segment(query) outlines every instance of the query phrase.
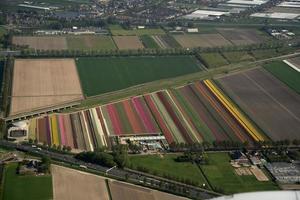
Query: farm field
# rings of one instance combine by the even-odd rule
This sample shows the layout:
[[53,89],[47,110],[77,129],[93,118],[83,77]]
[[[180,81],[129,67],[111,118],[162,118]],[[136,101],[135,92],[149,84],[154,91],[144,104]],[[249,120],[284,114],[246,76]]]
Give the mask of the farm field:
[[64,50],[68,49],[68,47],[66,37],[56,36],[45,36],[41,37],[37,36],[13,36],[12,40],[12,44],[20,46],[28,46],[29,48],[43,50]]
[[154,134],[159,134],[160,131],[153,117],[142,96],[138,96],[140,97],[135,97],[112,104],[109,104],[101,107],[101,113],[103,114],[106,126],[107,132],[111,135],[117,136],[120,135],[141,135],[145,134],[149,135]]
[[110,136],[132,135],[138,136],[147,135],[158,135],[163,134],[169,144],[176,143],[186,143],[191,144],[205,141],[211,143],[225,141],[244,143],[252,145],[254,141],[263,140],[267,139],[252,123],[215,85],[212,81],[205,80],[174,89],[160,91],[149,94],[134,97],[82,111],[69,114],[58,114],[29,120],[29,138],[43,144],[59,146],[71,147],[73,152],[90,151],[100,147],[111,147]]
[[145,35],[141,36],[140,37],[140,38],[144,46],[147,48],[159,49],[160,47],[157,43],[153,38],[153,36]]
[[[16,59],[14,63],[11,106],[10,104],[10,115],[14,115],[22,113],[59,105],[64,104],[83,99],[81,88],[74,60],[72,59]],[[68,77],[64,75],[68,73]]]
[[249,117],[264,131],[266,135],[274,141],[289,139],[299,139],[298,129],[300,131],[300,96],[270,74],[261,68],[258,68],[247,71],[219,78],[217,80],[221,86],[229,96],[242,110],[246,112]]
[[26,199],[35,200],[47,200],[52,199],[52,179],[50,175],[40,176],[39,177],[35,176],[21,176],[16,174],[17,164],[15,163],[11,163],[6,166],[5,171],[4,181],[3,196],[3,200],[22,200]]
[[100,36],[88,35],[84,35],[82,36],[70,36],[66,37],[68,50],[69,49],[72,50],[107,50],[116,49],[116,47],[111,37],[109,36]]
[[143,44],[140,40],[138,36],[113,36],[113,39],[118,48],[118,49],[122,50],[127,49],[142,49],[144,48]]
[[129,157],[132,164],[134,168],[135,168],[139,166],[144,167],[150,170],[150,174],[155,172],[158,176],[162,176],[166,174],[172,177],[177,178],[180,180],[184,179],[188,179],[193,181],[200,185],[204,183],[207,185],[206,181],[197,165],[187,162],[176,162],[174,159],[180,154],[168,154],[164,155],[160,155],[132,156]]
[[181,47],[179,43],[175,40],[173,36],[169,35],[154,35],[156,36],[152,36],[155,41],[156,41],[158,45],[159,43],[160,48],[164,49],[167,48],[179,48]]
[[265,65],[264,68],[274,75],[276,77],[295,91],[300,94],[300,72],[297,71],[285,63],[280,61],[276,61]]
[[69,199],[76,200],[80,200],[84,199],[95,200],[99,199],[104,200],[110,200],[104,177],[94,175],[64,167],[54,165],[51,166],[53,185],[53,200],[65,200]]
[[108,183],[109,183],[110,190],[112,195],[112,199],[121,200],[134,200],[132,199],[139,200],[184,200],[187,198],[177,196],[170,194],[142,187],[124,183],[122,182],[110,180]]
[[198,142],[206,141],[212,143],[215,141],[220,141],[247,142],[251,145],[252,141],[257,140],[264,140],[264,136],[256,130],[246,117],[223,95],[218,90],[210,81],[206,80],[168,91],[161,91],[147,95],[144,97],[149,107],[156,119],[169,144],[173,142],[180,143],[187,143],[191,144]]
[[280,54],[275,50],[277,49],[267,49],[265,50],[255,50],[251,51],[252,55],[257,59],[269,58],[272,57],[277,56]]
[[229,194],[247,192],[256,191],[279,190],[275,183],[268,181],[261,182],[256,179],[254,175],[239,176],[234,172],[234,168],[230,164],[230,158],[227,153],[207,153],[208,157],[208,165],[200,165],[205,175],[208,179],[211,185],[215,188],[220,188],[224,190],[225,194]]
[[157,57],[152,57],[126,57],[104,58],[79,58],[76,62],[83,90],[86,96],[92,96],[123,89],[136,85],[153,81],[163,79],[170,78],[200,71],[201,69],[198,62],[195,57],[189,56],[179,56]]
[[255,58],[246,52],[240,51],[237,51],[233,52],[224,52],[222,53],[225,58],[231,63],[234,63],[246,61],[254,61],[255,59]]
[[118,25],[110,25],[109,28],[112,34],[112,35],[117,36],[127,36],[134,35],[138,36],[145,35],[161,35],[166,33],[161,29],[159,28],[154,28],[136,29],[124,29],[120,26]]
[[174,35],[174,37],[181,46],[185,48],[204,47],[215,47],[228,46],[232,44],[221,35],[219,34],[185,34],[183,35]]
[[62,114],[52,115],[44,117],[31,119],[29,123],[29,137],[33,140],[37,139],[39,143],[44,143],[50,146],[54,145],[58,146],[62,146],[71,147],[74,152],[83,150],[92,151],[96,148],[105,146],[109,146],[108,133],[102,126],[104,124],[101,111],[98,107],[87,110],[69,114]]
[[206,67],[209,68],[214,68],[222,66],[229,64],[227,60],[219,53],[202,53],[200,54],[199,54],[201,58],[201,60]]
[[243,45],[260,43],[264,41],[264,37],[257,31],[259,30],[249,29],[245,29],[227,28],[218,29],[219,33],[225,38],[235,45]]

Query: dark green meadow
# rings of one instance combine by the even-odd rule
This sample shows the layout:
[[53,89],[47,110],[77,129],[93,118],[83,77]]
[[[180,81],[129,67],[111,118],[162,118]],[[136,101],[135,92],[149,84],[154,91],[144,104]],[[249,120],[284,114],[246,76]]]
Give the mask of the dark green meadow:
[[86,96],[93,96],[115,91],[127,88],[133,86],[153,81],[175,77],[192,73],[199,72],[201,67],[197,59],[193,56],[167,56],[159,57],[146,56],[142,57],[120,57],[98,58],[80,58],[76,60],[77,67],[79,74],[83,91]]

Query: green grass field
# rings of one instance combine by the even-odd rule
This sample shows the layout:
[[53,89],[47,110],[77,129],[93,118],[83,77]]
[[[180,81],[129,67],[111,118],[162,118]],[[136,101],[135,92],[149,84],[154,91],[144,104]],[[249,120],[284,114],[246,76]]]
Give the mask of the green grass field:
[[264,68],[274,75],[276,77],[287,85],[291,88],[298,93],[300,93],[300,73],[293,69],[289,66],[283,62],[279,61],[274,61],[274,62],[264,65]]
[[174,77],[201,71],[200,65],[196,58],[192,56],[177,56],[155,57],[148,57],[120,57],[98,58],[80,58],[76,61],[82,87],[85,95],[88,96],[92,96],[114,91],[127,88],[128,87],[153,81],[163,79]]
[[226,52],[222,53],[227,60],[231,63],[234,63],[246,61],[254,61],[255,59],[254,57],[250,55],[246,52],[242,51],[235,51],[233,52]]
[[134,167],[141,166],[146,168],[150,170],[150,173],[153,173],[155,171],[158,176],[163,176],[163,174],[167,174],[174,177],[178,177],[180,179],[190,179],[196,182],[201,186],[204,182],[207,186],[207,184],[199,168],[194,164],[187,162],[175,162],[174,159],[179,155],[170,154],[168,155],[164,155],[161,157],[158,155],[136,156],[130,156],[130,160],[133,166]]
[[200,165],[203,171],[212,186],[223,189],[226,194],[255,191],[278,190],[278,188],[276,184],[270,181],[264,182],[257,181],[254,175],[246,176],[239,176],[235,173],[233,168],[230,164],[230,156],[226,153],[208,153],[209,164],[205,165]]
[[135,29],[124,29],[119,25],[110,25],[109,28],[113,36],[114,35],[135,35],[139,36],[144,35],[161,35],[166,33],[161,29],[159,28],[153,28]]
[[201,60],[207,67],[208,68],[214,68],[222,66],[229,64],[227,61],[221,54],[217,53],[202,53],[200,54]]
[[73,50],[107,50],[116,49],[116,47],[111,37],[109,36],[99,36],[89,35],[91,36],[86,35],[84,36],[68,36],[67,39],[67,43],[68,49]]
[[7,165],[5,169],[4,186],[3,200],[48,200],[52,199],[52,177],[50,176],[38,176],[40,177],[32,176],[20,176],[16,174],[16,172],[17,164],[13,163],[15,164],[11,164]]
[[144,36],[140,36],[140,38],[143,44],[146,48],[158,49],[160,48],[158,44],[154,41],[152,37],[148,35],[142,35]]
[[172,35],[162,35],[160,36],[163,41],[170,47],[168,48],[181,48],[181,46],[175,39]]
[[265,50],[253,50],[252,52],[253,56],[257,59],[261,59],[273,57],[278,55],[278,54],[276,50],[277,49],[267,49]]

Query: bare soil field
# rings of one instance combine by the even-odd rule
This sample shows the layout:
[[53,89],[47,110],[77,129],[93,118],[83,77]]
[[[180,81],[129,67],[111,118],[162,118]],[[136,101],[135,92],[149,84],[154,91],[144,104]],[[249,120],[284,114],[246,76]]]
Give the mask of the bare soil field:
[[185,34],[183,35],[174,35],[174,37],[181,46],[185,48],[202,47],[210,47],[227,46],[232,44],[220,34]]
[[116,181],[109,181],[109,185],[113,200],[183,200],[187,198],[180,197],[170,194],[141,187]]
[[230,41],[235,45],[243,45],[259,43],[263,42],[264,38],[260,35],[259,34],[257,30],[251,29],[242,29],[228,28],[224,28],[222,29],[218,29],[219,33],[223,35],[224,37],[225,38]]
[[42,50],[63,50],[67,49],[67,41],[65,37],[57,36],[59,37],[53,36],[38,37],[26,36],[14,36],[12,40],[12,42],[14,45],[23,46],[29,46],[29,48],[37,49]]
[[118,48],[118,49],[122,50],[127,49],[143,49],[144,47],[138,36],[113,36],[113,40],[114,40]]
[[86,173],[68,168],[55,165],[50,166],[52,168],[53,196],[54,200],[84,200],[82,199],[91,200],[109,200],[109,197],[105,181],[105,179],[100,176],[95,175]]
[[262,68],[257,68],[255,69],[219,78],[218,81],[226,92],[238,105],[241,109],[245,111],[250,118],[273,140],[275,141],[287,139],[300,139],[299,131],[300,129],[300,96]]
[[19,114],[23,112],[27,112],[52,106],[55,106],[78,100],[83,99],[82,91],[74,59],[16,59],[14,65],[11,106],[10,115]]

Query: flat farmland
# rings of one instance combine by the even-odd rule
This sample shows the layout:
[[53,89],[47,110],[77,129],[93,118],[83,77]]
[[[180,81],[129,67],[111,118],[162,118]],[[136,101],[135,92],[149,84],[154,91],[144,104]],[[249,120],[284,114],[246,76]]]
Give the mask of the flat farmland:
[[28,46],[29,48],[43,50],[64,50],[68,48],[67,43],[66,37],[56,36],[45,36],[41,37],[35,36],[15,36],[12,38],[12,42],[14,45],[23,46]]
[[183,200],[188,198],[185,198],[166,193],[142,187],[129,184],[117,181],[110,180],[109,183],[110,190],[111,194],[113,200]]
[[[283,62],[279,61],[275,61],[264,65],[264,68],[274,75],[277,78],[294,90],[298,93],[300,94],[300,72],[296,71],[296,70],[287,64]],[[293,64],[293,67],[295,67],[297,70],[297,66]],[[297,64],[294,62],[293,62],[293,63]]]
[[181,46],[185,48],[204,47],[215,47],[228,46],[232,44],[220,34],[185,34],[183,35],[174,35],[174,37]]
[[223,35],[226,39],[230,41],[235,45],[244,45],[251,44],[260,43],[264,41],[264,37],[260,34],[259,34],[258,30],[250,29],[244,29],[228,28],[224,28],[222,29],[218,29],[219,33]]
[[68,168],[55,165],[52,165],[51,167],[53,183],[53,199],[56,200],[83,200],[81,199],[95,200],[99,199],[104,200],[110,200],[109,196],[105,181],[103,177],[90,174]]
[[67,39],[67,43],[68,49],[73,50],[107,50],[116,49],[114,42],[110,36],[102,36],[88,35],[85,35],[81,36],[68,36]]
[[139,38],[138,36],[113,36],[113,40],[114,40],[118,48],[118,49],[122,50],[127,49],[142,49],[144,48],[143,44]]
[[245,111],[250,118],[266,133],[268,137],[275,141],[287,139],[299,139],[300,121],[300,96],[262,68],[258,68],[251,70],[219,78],[218,80],[221,86],[225,91],[238,105],[241,109]]
[[219,53],[200,53],[201,61],[205,64],[207,68],[214,68],[222,66],[229,64],[227,60]]
[[279,189],[276,184],[270,181],[264,181],[262,182],[257,180],[254,175],[239,176],[234,172],[234,168],[230,164],[230,158],[228,153],[207,153],[208,159],[208,165],[200,165],[205,175],[208,179],[210,183],[213,187],[223,189],[225,194],[229,194],[245,192],[260,191],[275,190]]
[[201,67],[196,58],[192,56],[176,56],[156,57],[152,57],[125,57],[103,58],[79,58],[76,62],[83,89],[86,96],[92,96],[123,89],[136,85],[153,81],[163,79],[170,78],[200,71]]
[[10,115],[18,114],[48,107],[56,106],[62,104],[82,99],[83,98],[79,79],[76,68],[75,61],[72,59],[16,59],[14,65],[12,89],[12,97],[10,111]]
[[47,200],[52,199],[52,179],[50,175],[36,176],[29,176],[31,175],[24,176],[16,174],[17,167],[17,163],[12,163],[5,166],[4,175],[4,179],[3,190],[1,190],[1,195],[3,200],[22,200],[26,199],[35,200]]
[[109,28],[112,34],[112,35],[117,36],[127,36],[134,35],[138,36],[145,35],[162,35],[166,33],[161,29],[159,28],[153,28],[135,29],[124,29],[119,25],[110,25]]

